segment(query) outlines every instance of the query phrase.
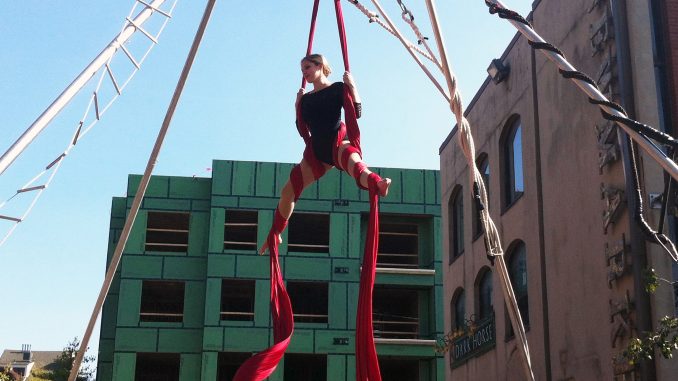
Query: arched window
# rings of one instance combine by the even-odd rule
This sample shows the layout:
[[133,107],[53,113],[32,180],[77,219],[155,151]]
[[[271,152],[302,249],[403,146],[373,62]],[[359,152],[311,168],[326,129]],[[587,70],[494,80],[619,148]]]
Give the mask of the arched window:
[[[490,197],[489,188],[489,178],[490,174],[489,163],[489,159],[487,154],[482,153],[476,161],[476,165],[480,172],[482,176],[486,191],[487,192],[488,202],[489,204],[489,195]],[[478,214],[477,205],[474,199],[472,203],[473,215],[472,214],[473,222],[473,236],[475,240],[477,238],[483,234],[483,229],[481,221]],[[485,205],[485,209],[489,206]]]
[[457,330],[465,328],[465,294],[463,289],[459,288],[455,293],[451,305],[451,311],[452,317],[451,326],[452,330]]
[[504,179],[503,183],[504,191],[504,206],[507,207],[513,204],[524,192],[523,171],[522,125],[519,116],[511,119],[504,132],[504,138],[502,139],[503,165],[504,171],[503,175]]
[[464,250],[464,229],[463,206],[463,196],[462,187],[458,186],[453,192],[448,205],[448,212],[450,224],[450,231],[449,235],[450,239],[450,263],[456,258],[462,254]]
[[[524,327],[529,327],[529,311],[527,279],[526,248],[523,241],[519,241],[511,245],[508,251],[509,255],[508,267],[509,275],[514,293],[523,322]],[[507,329],[507,337],[512,337],[514,334],[510,320],[507,314],[507,324],[509,329]]]
[[490,317],[493,313],[492,296],[493,291],[492,276],[492,272],[486,267],[480,274],[477,284],[477,316],[476,321],[481,321]]

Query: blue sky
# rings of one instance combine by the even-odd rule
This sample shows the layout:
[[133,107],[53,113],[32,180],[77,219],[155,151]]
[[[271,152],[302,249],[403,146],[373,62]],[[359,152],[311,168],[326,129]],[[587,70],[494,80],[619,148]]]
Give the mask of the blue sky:
[[[58,350],[75,336],[82,336],[104,276],[111,198],[125,194],[128,173],[142,173],[207,1],[180,1],[159,42],[122,95],[100,121],[70,153],[56,177],[30,214],[0,250],[0,299],[5,307],[0,315],[0,349],[20,348],[22,344],[32,344],[34,350]],[[226,0],[218,2],[177,110],[154,174],[181,176],[209,176],[212,159],[298,162],[303,146],[294,126],[293,100],[300,83],[299,60],[305,53],[312,0],[276,1]],[[4,153],[29,126],[119,31],[134,2],[130,0],[24,0],[0,2],[0,132],[0,148]],[[344,1],[344,11],[352,71],[363,99],[362,140],[366,163],[375,166],[439,169],[438,149],[455,122],[444,100],[400,43]],[[457,74],[463,99],[468,103],[487,76],[486,69],[491,59],[499,57],[516,31],[509,23],[489,14],[483,0],[439,0],[438,11],[452,69]],[[85,109],[92,88],[86,88],[0,178],[0,204],[63,151]],[[335,71],[331,79],[340,80],[343,71],[332,2],[322,0],[313,50],[327,55]],[[416,22],[435,48],[424,0],[405,0]],[[385,0],[381,3],[410,41],[416,39],[401,18],[396,0]],[[506,5],[527,16],[531,0],[505,1]],[[0,215],[24,208],[27,202],[19,197],[0,210]],[[12,226],[0,221],[0,237]],[[98,327],[90,347],[97,348]],[[375,9],[369,0],[361,1],[368,9]]]

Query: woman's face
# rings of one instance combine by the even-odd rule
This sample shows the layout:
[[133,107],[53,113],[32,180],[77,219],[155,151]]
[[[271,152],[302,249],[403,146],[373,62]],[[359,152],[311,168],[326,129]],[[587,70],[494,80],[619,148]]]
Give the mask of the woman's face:
[[301,68],[302,74],[305,80],[310,83],[314,82],[323,76],[322,65],[306,60],[301,61]]

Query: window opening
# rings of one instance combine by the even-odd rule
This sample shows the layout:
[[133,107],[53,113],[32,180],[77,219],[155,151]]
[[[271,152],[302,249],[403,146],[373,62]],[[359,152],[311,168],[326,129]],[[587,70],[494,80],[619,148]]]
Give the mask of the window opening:
[[310,282],[288,281],[286,288],[291,299],[294,317],[294,322],[321,323],[328,323],[328,284],[323,282]]
[[419,373],[419,360],[417,360],[402,358],[387,357],[379,356],[379,364],[381,375],[383,380],[397,380],[418,381],[420,380]]
[[[527,276],[526,253],[525,245],[521,242],[516,246],[511,255],[508,265],[509,275],[518,307],[520,312],[524,327],[529,327],[529,307],[527,281]],[[507,320],[507,337],[513,337],[515,334],[510,320]]]
[[217,381],[231,381],[235,375],[238,369],[247,359],[251,357],[251,353],[233,352],[221,352],[218,354],[217,373]]
[[465,246],[464,241],[464,229],[463,196],[463,190],[460,186],[453,196],[451,208],[451,220],[453,225],[452,230],[452,259],[456,258],[462,254]]
[[[489,160],[486,154],[482,154],[478,159],[477,166],[481,174],[486,191],[487,195],[488,203],[490,198],[489,182],[490,172],[489,164]],[[472,203],[473,214],[472,218],[474,222],[474,233],[474,239],[478,237],[483,234],[483,228],[475,200]],[[485,208],[488,208],[488,205],[485,205]]]
[[257,245],[258,211],[234,210],[226,210],[224,228],[224,250],[232,249],[241,250],[257,250]]
[[223,279],[221,293],[221,309],[220,316],[221,320],[250,321],[254,321],[255,284],[255,280],[231,279]]
[[180,371],[180,354],[176,353],[137,353],[136,359],[135,380],[140,381],[179,381]]
[[299,252],[308,252],[329,253],[329,214],[294,213],[289,221],[288,247],[288,251]]
[[486,270],[478,284],[478,321],[481,321],[492,316],[493,313],[492,300],[493,287],[492,282],[492,274],[490,270]]
[[377,267],[419,268],[419,226],[415,224],[380,223],[379,246],[377,260]]
[[303,381],[327,381],[327,355],[311,354],[299,354],[289,353],[285,355],[284,366],[284,380]]
[[374,289],[373,296],[373,325],[374,337],[398,339],[415,339],[419,337],[419,312],[418,291],[412,289],[390,288],[376,286]]
[[174,281],[143,281],[142,286],[140,313],[140,321],[145,322],[183,322],[184,298],[184,294],[185,286],[184,282]]
[[522,126],[520,119],[516,119],[512,124],[507,139],[504,144],[505,173],[506,175],[505,188],[506,206],[510,205],[518,199],[524,193],[523,168]]
[[148,212],[146,235],[145,250],[150,251],[183,252],[187,252],[188,245],[189,227],[190,213],[184,212]]
[[457,292],[456,296],[453,301],[452,311],[454,311],[454,315],[452,321],[452,328],[455,330],[463,329],[466,325],[465,320],[465,293],[463,289],[462,289]]

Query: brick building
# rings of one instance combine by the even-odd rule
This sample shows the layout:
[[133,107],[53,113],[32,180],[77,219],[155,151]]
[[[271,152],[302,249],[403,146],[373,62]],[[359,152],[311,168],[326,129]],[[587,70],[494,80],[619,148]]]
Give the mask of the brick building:
[[[540,380],[673,380],[678,372],[678,361],[660,358],[635,366],[616,360],[632,338],[655,328],[661,316],[676,316],[675,288],[663,282],[653,295],[645,292],[645,270],[651,266],[663,279],[678,280],[675,263],[658,246],[647,242],[633,216],[636,203],[631,179],[630,152],[622,131],[601,117],[600,112],[574,84],[562,78],[554,64],[540,52],[532,50],[523,36],[517,34],[499,60],[510,69],[507,77],[497,84],[488,78],[468,106],[465,114],[472,126],[478,156],[476,160],[489,190],[489,210],[500,232],[515,293],[525,322],[535,376]],[[633,118],[674,135],[672,124],[677,115],[676,95],[678,30],[678,1],[661,1],[535,0],[530,20],[538,34],[562,50],[571,64],[597,81],[605,96],[623,105]],[[487,259],[471,196],[467,164],[456,144],[456,128],[440,147],[442,195],[445,302],[445,330],[462,332],[447,357],[446,379],[463,380],[497,379],[524,380],[521,361],[494,269]],[[641,153],[639,163],[646,220],[655,227],[659,219],[658,203],[649,203],[664,192],[663,172],[653,161]],[[469,322],[486,333],[476,345],[465,345]],[[671,214],[664,231],[676,240],[676,222]]]

